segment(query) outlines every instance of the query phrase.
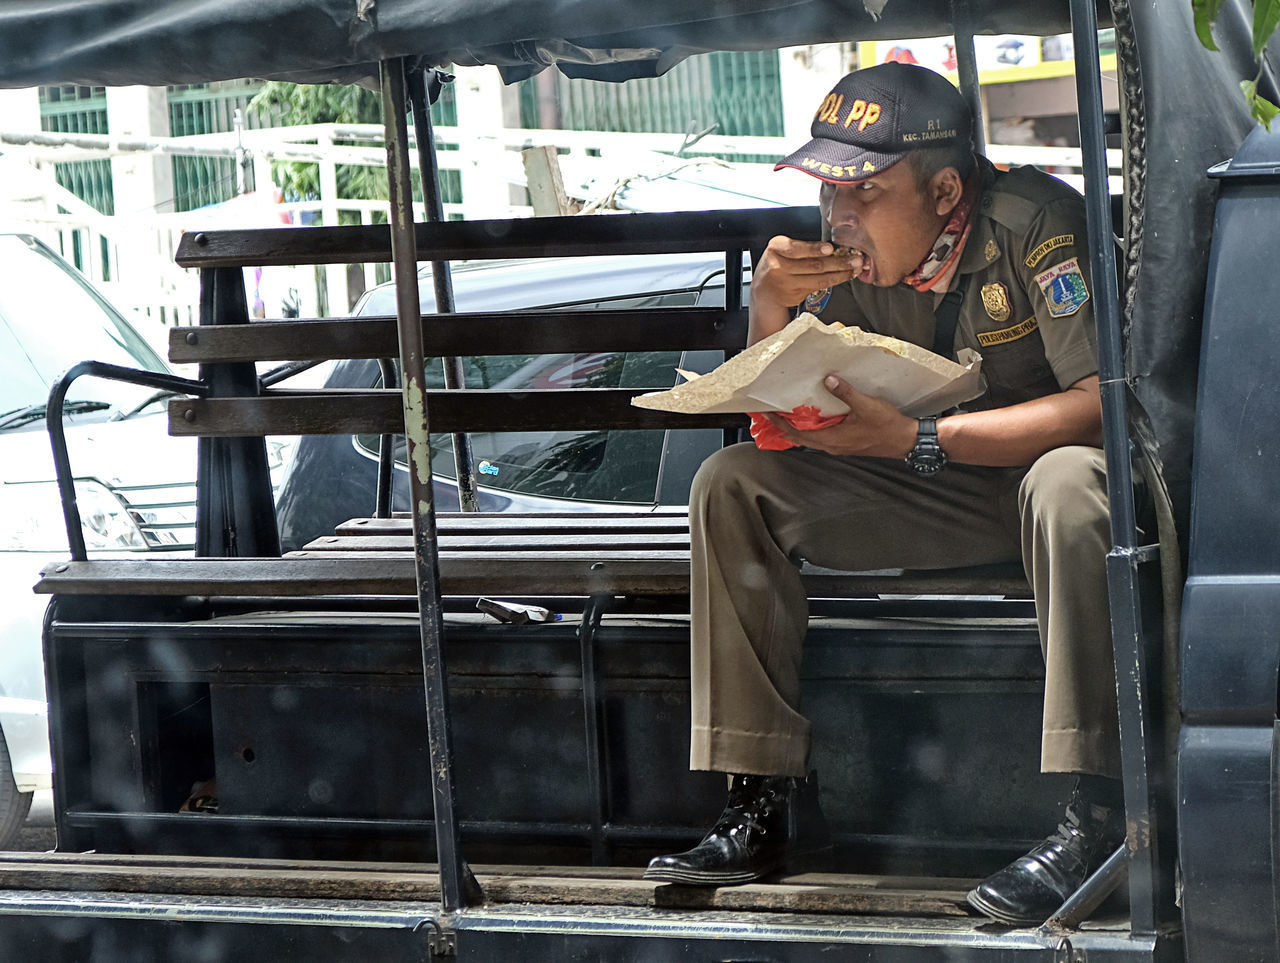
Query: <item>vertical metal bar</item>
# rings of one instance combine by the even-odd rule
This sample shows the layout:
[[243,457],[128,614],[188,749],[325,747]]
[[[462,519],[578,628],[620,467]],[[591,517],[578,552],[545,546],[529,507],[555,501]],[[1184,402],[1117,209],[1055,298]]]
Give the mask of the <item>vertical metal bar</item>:
[[1091,269],[1098,340],[1104,439],[1113,548],[1106,562],[1117,682],[1122,769],[1128,831],[1131,926],[1134,934],[1155,934],[1164,898],[1159,872],[1159,823],[1153,786],[1160,741],[1157,733],[1159,686],[1155,686],[1144,636],[1143,601],[1139,592],[1138,564],[1153,557],[1136,551],[1137,535],[1130,447],[1127,426],[1127,402],[1116,262],[1112,231],[1095,0],[1070,0]]
[[[438,166],[424,71],[418,67],[409,73],[409,93],[414,122],[426,218],[429,223],[443,221],[443,209]],[[478,511],[474,463],[468,436],[460,431],[452,436],[460,509],[464,512]],[[456,309],[449,261],[430,261],[437,313],[454,313]],[[443,357],[445,386],[450,389],[466,387],[462,359],[457,357]]]
[[[375,518],[390,518],[393,490],[393,477],[394,473],[393,454],[395,435],[385,433],[380,436],[376,495]],[[388,359],[379,359],[378,364],[382,376],[384,389],[398,387],[395,365]]]
[[443,622],[439,591],[439,572],[430,459],[428,415],[424,392],[425,374],[408,149],[405,63],[401,58],[381,62],[380,76],[386,134],[392,256],[396,289],[398,328],[416,568],[437,849],[444,911],[453,913],[467,905],[469,871],[461,856],[443,648]]
[[595,637],[610,595],[594,595],[589,597],[583,612],[579,633],[581,657],[586,756],[589,794],[592,806],[590,833],[593,866],[608,865],[608,851],[605,838],[605,829],[609,812],[605,782],[607,770],[607,751],[604,733],[604,709],[596,663]]
[[[251,437],[199,438],[197,450],[196,554],[202,556],[247,557],[280,556],[277,522],[264,436]],[[250,324],[242,267],[220,267],[201,270],[200,325]],[[215,397],[254,396],[260,395],[260,384],[255,366],[251,361],[200,365],[200,379],[208,385],[210,394]]]
[[728,250],[725,256],[725,286],[724,305],[727,310],[733,311],[740,310],[743,306],[742,294],[743,280],[743,250]]
[[1104,436],[1109,488],[1112,539],[1117,548],[1130,549],[1137,543],[1132,472],[1127,424],[1127,401],[1118,291],[1118,280],[1111,217],[1096,12],[1092,0],[1071,0],[1080,129],[1094,307],[1099,343],[1099,367],[1104,415]]
[[952,0],[951,5],[958,79],[961,93],[969,104],[974,120],[974,149],[980,153],[985,151],[985,127],[972,24],[969,0]]
[[[724,306],[727,312],[741,310],[743,306],[742,290],[743,284],[743,250],[728,250],[725,257],[725,269]],[[739,441],[739,428],[724,428],[722,434],[722,446],[727,447]]]

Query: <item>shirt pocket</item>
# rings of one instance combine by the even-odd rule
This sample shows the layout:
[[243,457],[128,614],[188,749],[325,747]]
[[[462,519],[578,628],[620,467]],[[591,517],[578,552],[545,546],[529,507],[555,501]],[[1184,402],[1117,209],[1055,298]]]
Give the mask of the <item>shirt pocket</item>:
[[1058,392],[1060,389],[1044,351],[1043,341],[1039,331],[1035,330],[1016,340],[996,345],[978,346],[976,350],[982,357],[982,373],[988,385],[988,400],[999,405],[1009,404]]

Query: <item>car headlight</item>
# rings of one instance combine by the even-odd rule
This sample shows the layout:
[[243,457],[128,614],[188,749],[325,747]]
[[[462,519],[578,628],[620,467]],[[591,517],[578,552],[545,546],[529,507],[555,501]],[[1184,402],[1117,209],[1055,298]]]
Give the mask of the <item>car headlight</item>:
[[[53,483],[0,483],[0,516],[5,522],[0,528],[0,550],[17,551],[64,552],[68,550],[66,531],[57,485]],[[90,550],[139,550],[148,548],[143,536],[118,498],[99,482],[78,480],[75,487],[86,547]]]

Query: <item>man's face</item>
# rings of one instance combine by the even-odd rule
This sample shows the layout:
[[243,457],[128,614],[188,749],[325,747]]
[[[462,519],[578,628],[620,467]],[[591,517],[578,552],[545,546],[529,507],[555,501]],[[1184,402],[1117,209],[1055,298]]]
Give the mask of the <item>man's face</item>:
[[939,203],[929,185],[921,189],[908,163],[899,162],[881,173],[862,181],[845,185],[823,183],[820,192],[820,207],[831,227],[833,244],[855,248],[865,253],[864,268],[855,280],[879,286],[897,285],[922,262],[932,247],[946,221],[946,214],[938,211]]

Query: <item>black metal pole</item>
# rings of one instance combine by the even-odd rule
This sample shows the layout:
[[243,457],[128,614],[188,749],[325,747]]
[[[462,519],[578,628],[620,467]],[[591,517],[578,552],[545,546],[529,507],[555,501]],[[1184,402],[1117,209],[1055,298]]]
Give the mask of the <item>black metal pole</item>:
[[974,150],[984,154],[986,145],[985,136],[984,112],[982,106],[980,82],[978,73],[970,7],[968,0],[952,0],[951,5],[957,69],[960,90],[970,107],[974,120]]
[[1096,9],[1092,0],[1071,0],[1078,105],[1094,306],[1099,346],[1099,372],[1104,413],[1104,434],[1109,490],[1112,539],[1116,548],[1131,549],[1137,544],[1132,471],[1127,423],[1127,399],[1118,292],[1118,280],[1111,217]]
[[[426,218],[429,223],[443,221],[443,208],[432,121],[424,71],[418,67],[409,73],[409,94],[414,122]],[[468,436],[460,431],[452,436],[460,509],[464,512],[478,512],[474,463]],[[456,309],[449,261],[430,261],[437,314],[454,313]],[[465,377],[461,359],[457,357],[443,357],[445,387],[451,389],[465,387]]]
[[454,913],[469,904],[475,882],[461,856],[443,648],[443,622],[439,589],[439,572],[426,401],[424,344],[422,336],[408,144],[405,61],[399,58],[381,62],[380,75],[387,149],[391,246],[396,292],[403,401],[413,527],[435,826],[443,909]]
[[[386,433],[380,435],[375,512],[375,518],[391,518],[394,476],[393,454],[395,435]],[[384,388],[399,388],[395,365],[391,360],[383,358],[378,361]]]
[[1159,776],[1159,686],[1154,674],[1144,632],[1144,602],[1140,589],[1139,566],[1158,560],[1157,547],[1138,547],[1130,447],[1127,426],[1127,400],[1115,249],[1112,230],[1095,0],[1071,0],[1077,91],[1094,306],[1099,346],[1099,368],[1110,519],[1113,547],[1107,559],[1108,590],[1117,685],[1122,774],[1126,810],[1131,930],[1136,935],[1155,935],[1165,905],[1171,902],[1161,867],[1161,828],[1154,788]]

